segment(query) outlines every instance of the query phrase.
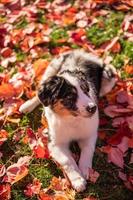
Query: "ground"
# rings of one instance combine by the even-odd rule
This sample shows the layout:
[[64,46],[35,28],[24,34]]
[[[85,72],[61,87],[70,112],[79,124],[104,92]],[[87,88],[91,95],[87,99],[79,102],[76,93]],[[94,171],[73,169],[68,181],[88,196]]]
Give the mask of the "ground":
[[[133,5],[131,1],[125,0],[121,0],[117,1],[113,0],[75,1],[71,0],[66,1],[60,0],[53,1],[33,0],[25,1],[1,0],[0,3],[0,91],[0,124],[1,128],[0,133],[0,199],[3,200],[38,200],[83,200],[128,200],[132,199],[133,181],[133,155],[132,151],[133,145],[133,61],[133,17],[132,13]],[[117,69],[118,75],[118,80],[115,88],[105,97],[99,100],[100,119],[99,136],[93,162],[93,169],[86,190],[82,193],[76,193],[65,179],[62,171],[49,156],[47,147],[48,137],[42,133],[43,128],[47,131],[47,125],[46,121],[42,115],[42,107],[40,106],[29,114],[20,114],[19,109],[20,105],[28,99],[33,97],[42,74],[45,70],[52,58],[62,52],[78,48],[82,48],[99,56],[104,60],[105,64],[111,64]],[[73,146],[73,155],[77,158],[76,152],[78,147]]]

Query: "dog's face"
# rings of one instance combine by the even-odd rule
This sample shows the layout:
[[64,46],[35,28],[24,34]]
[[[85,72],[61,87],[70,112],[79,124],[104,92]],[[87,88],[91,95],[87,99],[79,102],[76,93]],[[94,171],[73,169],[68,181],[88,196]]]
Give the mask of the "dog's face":
[[38,96],[43,105],[46,107],[50,106],[51,109],[56,113],[61,116],[71,115],[76,116],[80,115],[84,117],[90,117],[95,113],[97,108],[95,103],[90,96],[89,93],[90,92],[89,85],[84,82],[80,82],[75,86],[67,80],[65,78],[58,76],[53,76],[42,85],[38,92]]

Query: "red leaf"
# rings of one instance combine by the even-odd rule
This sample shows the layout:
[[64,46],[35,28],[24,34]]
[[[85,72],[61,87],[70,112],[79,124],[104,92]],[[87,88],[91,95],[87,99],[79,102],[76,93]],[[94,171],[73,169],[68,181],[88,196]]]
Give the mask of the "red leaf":
[[132,134],[132,132],[129,127],[127,123],[124,123],[120,125],[120,127],[115,134],[108,139],[107,142],[108,143],[112,145],[117,145],[121,143],[123,137],[125,136],[129,138],[131,138]]
[[4,185],[0,185],[0,200],[9,200],[11,197],[11,188],[9,184],[2,184]]
[[131,109],[129,108],[125,108],[121,106],[115,105],[111,105],[109,106],[104,109],[104,113],[110,117],[114,117],[119,116],[123,114],[133,113],[132,112],[132,107]]
[[97,198],[90,196],[91,197],[87,197],[82,200],[99,200]]
[[80,29],[76,32],[72,33],[72,36],[71,36],[75,43],[76,41],[77,45],[78,43],[82,43],[82,41],[83,43],[82,38],[85,34],[85,30],[84,29]]
[[123,168],[124,164],[123,156],[124,156],[123,152],[118,148],[111,147],[110,151],[108,155],[108,161],[113,163],[118,166],[118,167]]
[[129,148],[133,148],[133,136],[131,139],[130,137],[128,144]]
[[118,176],[119,176],[121,180],[126,181],[127,181],[127,175],[120,171],[119,170]]
[[118,166],[118,167],[123,168],[124,162],[123,158],[124,154],[120,149],[116,147],[112,147],[108,145],[109,146],[105,146],[99,149],[101,150],[101,151],[108,154],[108,162],[111,162]]
[[35,146],[33,150],[35,154],[35,157],[38,158],[49,158],[49,154],[48,149],[43,146],[39,145],[38,145],[36,146]]
[[100,126],[103,126],[108,124],[108,120],[105,118],[100,118]]
[[8,182],[12,184],[15,184],[13,183],[17,182],[23,178],[28,174],[28,170],[27,165],[29,165],[29,162],[31,158],[30,156],[23,156],[25,157],[21,157],[18,161],[18,162],[12,165],[7,168],[6,175],[3,180],[4,181]]
[[89,179],[92,183],[96,183],[96,182],[100,175],[98,172],[93,169],[89,169]]
[[44,129],[38,129],[38,132],[35,133],[31,130],[33,129],[27,129],[27,133],[29,138],[29,145],[31,149],[32,149],[34,153],[36,158],[49,158],[49,153],[47,143],[48,143],[48,139],[47,135],[44,135],[43,130]]
[[36,179],[34,179],[32,184],[28,184],[25,190],[24,191],[24,192],[27,197],[31,197],[35,195],[35,194],[39,194],[41,187],[42,184],[41,183],[38,179],[34,178]]
[[122,104],[123,103],[128,103],[128,96],[127,91],[122,91],[118,92],[118,93],[116,98],[117,102]]
[[121,50],[121,46],[119,42],[118,41],[112,46],[111,51],[111,52],[115,53],[119,53]]
[[0,177],[5,176],[3,175],[7,172],[6,171],[5,165],[1,165],[0,163]]
[[101,131],[98,132],[98,137],[102,140],[106,139],[107,136],[105,132]]
[[128,146],[129,138],[128,138],[124,136],[122,139],[121,143],[118,145],[116,146],[124,153],[128,150]]
[[2,56],[6,58],[7,57],[11,56],[12,52],[12,49],[8,47],[4,48],[1,52]]

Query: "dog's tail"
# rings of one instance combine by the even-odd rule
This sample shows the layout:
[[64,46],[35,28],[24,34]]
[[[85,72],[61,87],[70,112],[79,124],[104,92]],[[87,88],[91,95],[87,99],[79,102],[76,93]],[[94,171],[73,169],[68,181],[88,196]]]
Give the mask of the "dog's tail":
[[117,83],[118,77],[117,72],[115,68],[116,67],[114,67],[111,65],[106,65],[103,70],[102,80],[100,92],[100,96],[103,96],[110,92],[115,85],[116,81]]
[[19,110],[21,113],[25,113],[32,112],[40,103],[38,96],[37,95],[31,99],[27,101],[23,104],[20,106]]

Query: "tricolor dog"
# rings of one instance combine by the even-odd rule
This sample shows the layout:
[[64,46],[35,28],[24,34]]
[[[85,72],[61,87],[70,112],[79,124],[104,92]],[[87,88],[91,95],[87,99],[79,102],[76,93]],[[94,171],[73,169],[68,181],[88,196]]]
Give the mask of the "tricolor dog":
[[[41,83],[36,96],[32,99],[23,104],[20,108],[20,112],[30,112],[41,103],[44,108],[44,112],[47,119],[50,139],[49,148],[50,153],[54,160],[60,164],[62,168],[65,172],[71,183],[73,188],[79,192],[85,190],[86,186],[86,181],[89,175],[89,168],[92,168],[92,162],[97,136],[98,127],[99,123],[98,104],[98,100],[99,96],[102,96],[109,92],[115,84],[116,80],[115,76],[116,72],[112,66],[108,66],[104,65],[102,60],[96,56],[92,54],[86,52],[82,50],[76,50],[64,53],[52,60],[42,77]],[[70,141],[77,141],[78,144],[81,150],[80,158],[78,164],[75,161],[71,154],[69,147]]]

